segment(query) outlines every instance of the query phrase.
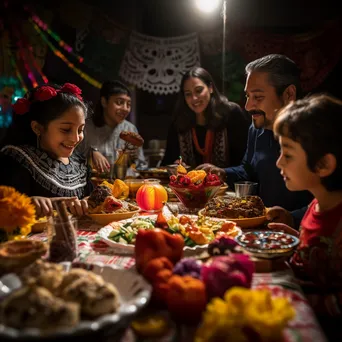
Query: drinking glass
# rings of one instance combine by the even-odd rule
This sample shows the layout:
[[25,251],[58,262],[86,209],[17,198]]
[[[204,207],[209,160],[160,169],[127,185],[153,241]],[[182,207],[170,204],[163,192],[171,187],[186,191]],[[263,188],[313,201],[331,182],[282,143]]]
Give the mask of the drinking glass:
[[258,183],[247,181],[240,181],[242,182],[238,182],[234,183],[235,187],[235,193],[236,197],[244,197],[250,195],[256,195]]

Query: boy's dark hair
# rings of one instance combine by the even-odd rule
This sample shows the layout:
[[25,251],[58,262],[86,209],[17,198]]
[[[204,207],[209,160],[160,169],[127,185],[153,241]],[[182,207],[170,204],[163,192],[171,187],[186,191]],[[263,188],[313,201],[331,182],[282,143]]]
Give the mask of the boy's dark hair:
[[328,95],[321,94],[311,96],[291,103],[281,110],[274,124],[274,130],[276,135],[287,137],[301,144],[307,156],[307,163],[310,170],[314,172],[317,168],[321,159],[327,154],[333,154],[336,159],[336,168],[332,174],[321,179],[322,185],[329,191],[342,190],[342,136],[341,132],[342,122],[342,101]]
[[181,80],[180,90],[174,112],[173,113],[173,120],[178,131],[182,133],[188,130],[196,125],[196,118],[195,114],[188,106],[185,100],[184,93],[184,83],[190,78],[198,78],[209,87],[211,86],[213,90],[209,104],[205,110],[205,115],[209,128],[216,130],[223,129],[222,125],[226,119],[226,115],[229,115],[232,105],[225,96],[221,95],[210,73],[201,67],[196,66],[184,73]]
[[248,76],[252,72],[263,72],[268,73],[269,77],[269,81],[272,86],[275,87],[277,95],[280,97],[288,86],[293,85],[296,87],[296,98],[302,98],[302,92],[300,80],[300,71],[298,67],[294,61],[284,55],[278,54],[271,54],[255,60],[246,65],[245,71]]
[[2,145],[13,145],[17,146],[22,145],[26,145],[36,146],[37,142],[37,137],[31,127],[31,122],[36,121],[46,129],[50,122],[59,118],[66,111],[75,106],[81,107],[84,111],[86,117],[88,113],[88,106],[75,95],[71,93],[58,92],[56,96],[44,101],[34,100],[34,94],[43,86],[48,86],[57,89],[61,89],[61,86],[54,84],[45,84],[35,88],[26,94],[25,96],[30,102],[30,108],[27,113],[20,115],[13,113],[13,122],[7,133]]
[[114,80],[116,81],[105,81],[102,85],[100,92],[100,98],[96,105],[94,112],[91,118],[91,119],[96,127],[101,127],[105,125],[105,123],[103,113],[103,108],[101,102],[101,98],[103,97],[108,101],[111,96],[116,95],[123,94],[128,96],[131,97],[131,92],[129,88],[124,84],[122,82],[118,81]]

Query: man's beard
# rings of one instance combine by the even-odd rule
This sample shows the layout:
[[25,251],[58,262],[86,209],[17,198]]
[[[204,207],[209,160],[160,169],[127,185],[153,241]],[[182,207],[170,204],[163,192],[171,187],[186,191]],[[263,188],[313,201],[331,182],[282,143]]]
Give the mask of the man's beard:
[[[266,118],[266,114],[264,111],[258,110],[252,110],[248,112],[252,117],[252,120],[254,128],[258,129],[263,128],[266,126],[267,126],[268,121]],[[261,115],[263,118],[263,122],[258,123],[261,121],[261,118],[257,118],[256,120],[253,119],[253,115]]]

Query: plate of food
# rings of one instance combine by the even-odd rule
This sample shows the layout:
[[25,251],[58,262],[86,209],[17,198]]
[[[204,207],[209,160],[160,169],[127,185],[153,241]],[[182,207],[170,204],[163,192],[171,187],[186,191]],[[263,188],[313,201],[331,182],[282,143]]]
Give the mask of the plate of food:
[[140,209],[139,207],[127,201],[119,199],[113,196],[113,191],[116,190],[105,183],[96,187],[88,198],[87,200],[88,204],[88,216],[92,218],[94,221],[103,226],[111,222],[126,219],[131,217],[139,213]]
[[182,215],[178,217],[171,215],[163,221],[163,226],[159,222],[160,215],[148,215],[144,216],[138,216],[133,218],[112,223],[100,229],[98,233],[102,241],[111,247],[125,254],[134,254],[134,245],[136,236],[139,229],[144,229],[148,230],[158,228],[162,228],[172,234],[179,234],[183,236],[185,245],[184,250],[184,255],[189,255],[198,254],[206,250],[209,243],[215,239],[215,235],[220,232],[224,232],[228,236],[235,238],[241,231],[234,222],[222,219],[200,217],[195,215]]
[[292,254],[295,248],[299,243],[299,239],[292,235],[286,233],[273,231],[256,231],[254,232],[248,232],[241,234],[235,238],[238,244],[246,250],[251,253],[256,257],[269,259],[288,256]]
[[267,209],[259,196],[248,196],[241,198],[229,196],[217,196],[212,199],[206,204],[205,208],[199,211],[199,215],[202,216],[214,217],[227,219],[235,222],[240,228],[253,228],[261,225],[266,222],[266,217]]
[[44,217],[40,217],[40,218],[35,220],[37,221],[32,225],[31,230],[32,233],[40,233],[47,229],[48,223],[48,219],[45,215]]
[[50,338],[54,339],[72,336],[85,336],[91,333],[108,329],[114,330],[121,327],[123,322],[135,314],[148,303],[151,293],[151,287],[141,276],[132,270],[122,270],[109,265],[97,264],[64,263],[56,264],[38,260],[27,268],[18,276],[12,273],[0,278],[0,282],[5,283],[9,293],[1,293],[0,314],[0,338],[7,338],[25,340],[37,340],[43,338]]
[[167,169],[162,167],[158,168],[153,168],[139,169],[135,170],[140,174],[141,177],[145,179],[152,178],[159,179],[163,184],[168,183],[169,179],[169,173]]

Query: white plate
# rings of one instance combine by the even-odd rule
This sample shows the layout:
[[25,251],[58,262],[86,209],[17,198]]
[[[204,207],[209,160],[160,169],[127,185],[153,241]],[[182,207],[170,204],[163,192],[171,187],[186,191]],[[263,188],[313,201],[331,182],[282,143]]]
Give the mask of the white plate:
[[[100,263],[92,264],[75,263],[65,262],[63,265],[67,271],[73,266],[89,269],[96,274],[101,275],[105,281],[114,285],[118,290],[120,297],[120,306],[117,312],[113,314],[104,315],[95,320],[89,321],[82,321],[76,326],[72,328],[57,331],[50,334],[42,334],[39,329],[31,329],[19,330],[5,326],[0,324],[0,338],[19,338],[23,340],[28,339],[39,339],[43,337],[54,338],[61,338],[77,334],[77,336],[95,333],[103,329],[115,331],[115,328],[121,328],[123,323],[130,317],[134,315],[148,303],[151,295],[151,286],[139,274],[132,270],[123,270],[111,265],[105,265]],[[11,286],[7,280],[6,287]]]
[[[109,235],[113,229],[113,226],[107,225],[99,230],[97,234],[100,236],[101,240],[117,252],[123,254],[134,255],[134,244],[129,244],[119,243],[112,240],[108,238]],[[184,256],[190,256],[200,254],[207,250],[208,244],[203,245],[197,245],[193,247],[185,246],[184,249]],[[146,218],[148,217],[152,219],[156,219],[158,215],[147,215],[145,216],[137,216],[131,219],[123,220],[118,222],[121,224],[132,222],[138,218]],[[183,215],[189,217],[192,219],[197,220],[199,216],[195,215]],[[209,217],[210,220],[221,221],[226,221],[228,220],[216,218]],[[242,232],[239,228],[239,234]]]

